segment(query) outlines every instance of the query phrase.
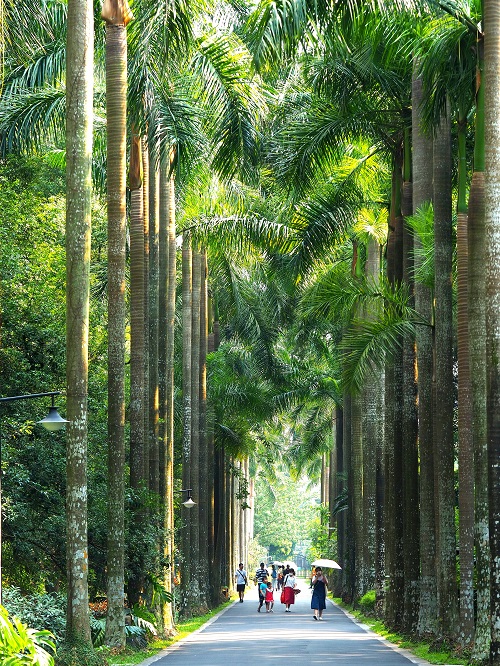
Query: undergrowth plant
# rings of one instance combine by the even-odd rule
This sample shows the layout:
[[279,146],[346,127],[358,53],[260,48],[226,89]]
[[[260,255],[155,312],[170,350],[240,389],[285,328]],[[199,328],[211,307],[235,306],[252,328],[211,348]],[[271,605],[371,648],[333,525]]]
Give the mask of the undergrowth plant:
[[4,666],[54,666],[55,645],[52,634],[46,630],[38,630],[29,628],[16,617],[10,618],[6,608],[0,605],[0,663]]

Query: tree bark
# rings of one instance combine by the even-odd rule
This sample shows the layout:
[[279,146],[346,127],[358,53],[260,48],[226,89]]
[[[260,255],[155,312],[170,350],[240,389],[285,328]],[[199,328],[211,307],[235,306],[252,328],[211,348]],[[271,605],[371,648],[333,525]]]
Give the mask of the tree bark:
[[435,317],[435,398],[434,421],[434,444],[437,457],[435,470],[437,497],[436,517],[437,531],[437,560],[438,604],[442,635],[450,640],[456,638],[458,613],[457,604],[455,516],[453,422],[453,333],[452,310],[452,210],[451,187],[451,141],[450,118],[448,112],[443,117],[434,140],[434,206]]
[[498,472],[498,462],[500,458],[500,129],[498,122],[500,111],[500,82],[498,78],[498,70],[500,62],[500,6],[492,0],[484,0],[485,40],[485,198],[486,224],[486,300],[487,354],[488,426],[488,455],[490,470],[489,503],[490,546],[491,552],[491,642],[490,663],[500,664],[500,476]]
[[[435,514],[433,424],[432,412],[433,408],[432,388],[433,366],[433,318],[432,295],[430,287],[416,281],[415,288],[415,309],[421,319],[428,322],[429,326],[421,325],[416,328],[416,349],[418,380],[418,430],[420,462],[420,482],[419,486],[420,504],[420,601],[417,631],[420,636],[437,635],[437,587],[435,561]],[[414,75],[412,83],[413,210],[414,214],[424,203],[432,201],[433,196],[432,179],[432,171],[429,167],[429,156],[433,156],[433,139],[424,133],[421,125],[422,81]],[[418,269],[421,258],[415,253],[415,270]],[[414,243],[415,251],[421,244],[419,238],[415,236]]]
[[68,420],[66,446],[67,474],[66,504],[67,574],[67,632],[69,637],[75,637],[90,646],[91,640],[88,607],[87,481],[87,426],[89,298],[90,249],[91,245],[91,207],[92,185],[91,178],[93,103],[93,69],[94,37],[93,4],[86,0],[68,0],[68,16],[66,58],[66,306],[66,351],[67,357],[66,376],[67,414]]
[[108,608],[106,622],[106,645],[122,648],[125,644],[124,597],[124,485],[125,457],[124,434],[125,416],[124,381],[125,341],[125,253],[126,231],[126,146],[127,56],[126,17],[113,13],[111,17],[106,12],[112,3],[106,3],[103,8],[103,17],[106,21],[106,89],[107,111],[107,198],[108,220],[108,523],[107,594]]

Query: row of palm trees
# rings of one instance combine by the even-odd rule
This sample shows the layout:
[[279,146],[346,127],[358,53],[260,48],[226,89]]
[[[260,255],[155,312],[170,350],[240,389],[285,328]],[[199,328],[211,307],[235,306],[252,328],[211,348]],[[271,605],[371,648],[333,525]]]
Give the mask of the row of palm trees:
[[[374,587],[386,622],[394,628],[455,641],[472,650],[475,661],[496,660],[496,421],[496,244],[494,148],[495,70],[483,56],[483,42],[494,38],[497,17],[485,1],[484,35],[479,8],[451,2],[414,7],[405,2],[400,12],[359,14],[355,3],[276,3],[218,23],[208,36],[193,38],[191,8],[181,4],[165,13],[146,2],[134,7],[133,21],[126,3],[105,3],[108,230],[108,424],[109,442],[108,643],[123,644],[125,421],[126,135],[133,135],[130,165],[130,485],[139,495],[145,487],[158,499],[152,515],[142,500],[135,503],[134,525],[159,513],[163,529],[158,548],[168,566],[158,568],[169,592],[174,557],[173,508],[175,441],[182,441],[182,487],[201,499],[195,514],[182,515],[182,607],[189,613],[215,602],[204,595],[199,582],[211,579],[213,591],[228,584],[251,528],[239,519],[235,468],[243,467],[239,479],[249,480],[248,452],[267,450],[260,424],[293,407],[299,424],[287,453],[299,469],[322,454],[330,456],[329,503],[343,569],[338,592],[353,601]],[[92,7],[83,0],[68,2],[66,93],[68,344],[68,535],[70,628],[88,638],[85,589],[85,471],[89,257],[92,154],[89,118],[93,95]],[[2,143],[8,151],[37,140],[20,131],[27,126],[54,130],[54,116],[42,123],[27,95],[49,98],[46,81],[60,81],[60,55],[46,68],[44,85],[33,77],[47,55],[30,69],[9,68],[4,88]],[[212,384],[205,374],[210,332],[214,335],[220,312],[227,326],[226,336],[235,347],[233,369],[239,380],[247,372],[258,388],[247,402],[233,397],[234,419],[217,400],[217,349],[211,355]],[[459,553],[460,581],[458,589],[454,474],[454,337],[458,346]],[[176,421],[175,322],[182,319],[182,416]],[[182,315],[176,314],[176,216],[184,228],[182,258]],[[453,324],[453,192],[457,203],[458,336]],[[468,117],[474,109],[474,168],[467,211]],[[128,581],[129,595],[140,598],[143,570],[140,561]],[[452,179],[452,126],[459,150],[456,187]],[[172,626],[171,608],[164,604],[164,630]],[[55,85],[51,104],[54,111],[61,92]],[[347,497],[347,511],[338,512],[340,497]],[[213,173],[227,181],[222,190]],[[205,13],[196,25],[209,24]]]

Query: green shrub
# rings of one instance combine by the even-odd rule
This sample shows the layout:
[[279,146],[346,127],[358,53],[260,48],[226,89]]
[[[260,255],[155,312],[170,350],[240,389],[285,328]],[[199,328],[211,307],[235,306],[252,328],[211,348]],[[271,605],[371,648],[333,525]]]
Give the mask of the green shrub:
[[6,608],[0,605],[0,663],[4,666],[28,666],[32,665],[43,666],[53,666],[55,660],[49,650],[55,653],[55,643],[51,640],[53,636],[49,631],[30,629],[16,617],[10,619]]
[[359,607],[365,615],[374,615],[375,609],[376,598],[376,594],[375,590],[369,590],[358,602]]
[[56,641],[60,641],[64,634],[66,623],[65,609],[66,605],[66,597],[61,594],[39,594],[23,595],[18,588],[12,587],[3,589],[3,603],[8,612],[11,617],[17,617],[28,626],[49,631],[55,636]]

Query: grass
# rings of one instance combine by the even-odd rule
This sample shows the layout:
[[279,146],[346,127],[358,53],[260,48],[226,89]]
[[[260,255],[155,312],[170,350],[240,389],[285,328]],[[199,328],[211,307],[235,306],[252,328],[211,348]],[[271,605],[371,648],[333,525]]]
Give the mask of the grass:
[[137,664],[155,655],[160,651],[172,645],[195,631],[232,602],[232,598],[206,614],[177,623],[177,634],[172,638],[156,641],[144,650],[138,650],[127,648],[118,654],[113,654],[107,651],[105,653],[110,665],[113,666],[127,666]]
[[335,598],[334,602],[354,616],[360,622],[368,626],[373,631],[387,640],[401,648],[409,651],[420,658],[425,659],[432,664],[443,665],[467,665],[469,661],[456,655],[451,649],[442,648],[438,651],[428,642],[414,640],[402,635],[389,631],[381,621],[364,615],[359,611],[354,610],[348,605],[343,603],[341,599]]

